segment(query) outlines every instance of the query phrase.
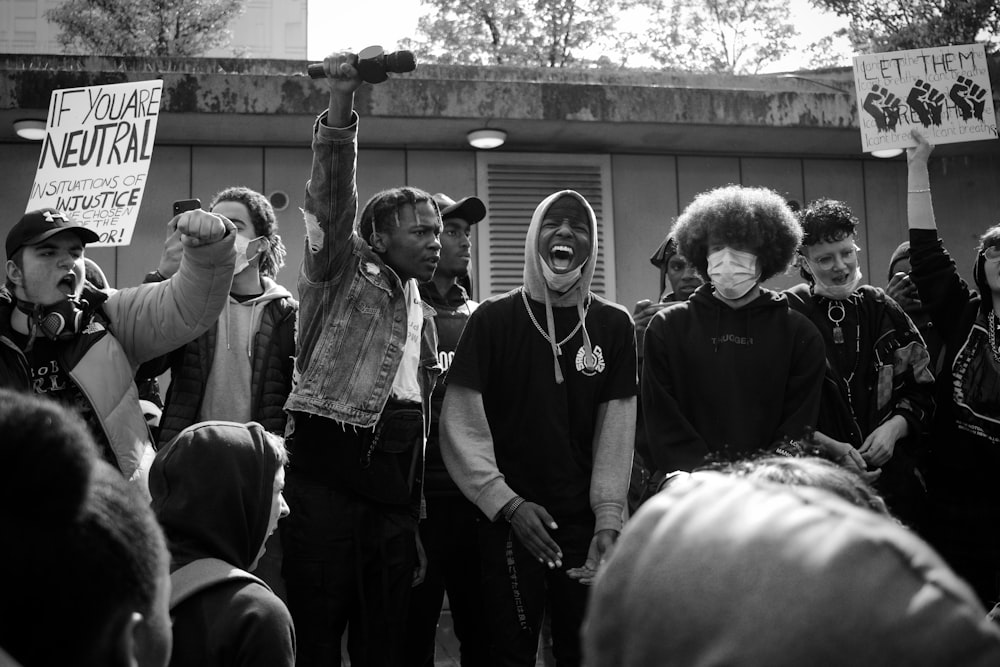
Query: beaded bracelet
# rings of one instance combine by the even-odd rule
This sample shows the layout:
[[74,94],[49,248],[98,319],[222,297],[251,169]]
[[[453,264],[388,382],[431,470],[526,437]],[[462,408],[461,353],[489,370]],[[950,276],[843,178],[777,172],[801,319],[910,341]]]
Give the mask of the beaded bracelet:
[[930,193],[931,189],[928,187],[929,188],[913,190],[908,190],[908,193],[911,194],[926,193]]
[[513,499],[504,507],[502,511],[504,518],[508,523],[512,520],[513,516],[517,510],[526,500],[522,497],[518,496]]

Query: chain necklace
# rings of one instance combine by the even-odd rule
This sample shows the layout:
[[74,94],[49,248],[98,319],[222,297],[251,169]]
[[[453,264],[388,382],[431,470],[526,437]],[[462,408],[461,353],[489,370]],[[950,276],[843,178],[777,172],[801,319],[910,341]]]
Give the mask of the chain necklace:
[[[525,290],[522,286],[521,293],[522,299],[528,315],[537,330],[548,343],[552,344],[552,340],[536,319],[530,307],[528,298]],[[562,341],[556,344],[556,348],[557,354],[562,355],[561,347],[569,341],[579,330],[583,324],[583,320],[579,320],[569,335],[565,337]],[[588,298],[584,308],[584,319],[589,311],[590,299]]]
[[989,344],[994,360],[998,363],[1000,363],[1000,351],[997,350],[996,337],[997,319],[995,313],[991,310],[988,316],[988,338]]
[[[842,301],[830,300],[828,304],[828,318],[834,326],[833,331],[834,343],[839,346],[845,342],[843,331],[840,325],[846,317],[846,310]],[[855,341],[855,357],[853,366],[849,375],[844,378],[844,382],[848,397],[848,404],[853,414],[853,399],[851,385],[856,373],[860,359],[860,314],[856,312],[857,317]],[[839,355],[843,360],[844,349],[838,347]]]

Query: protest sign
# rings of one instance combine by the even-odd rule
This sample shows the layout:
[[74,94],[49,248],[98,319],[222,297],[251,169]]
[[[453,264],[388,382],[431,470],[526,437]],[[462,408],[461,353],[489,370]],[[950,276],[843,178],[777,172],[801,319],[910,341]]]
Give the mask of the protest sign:
[[854,73],[863,152],[916,145],[909,132],[913,128],[919,128],[931,144],[953,143],[997,138],[997,125],[984,45],[972,44],[862,55],[854,57]]
[[100,241],[90,246],[124,246],[130,243],[147,177],[152,153],[163,84],[161,80],[54,90],[51,97],[46,133],[28,203],[27,210],[49,207],[59,209],[98,233]]

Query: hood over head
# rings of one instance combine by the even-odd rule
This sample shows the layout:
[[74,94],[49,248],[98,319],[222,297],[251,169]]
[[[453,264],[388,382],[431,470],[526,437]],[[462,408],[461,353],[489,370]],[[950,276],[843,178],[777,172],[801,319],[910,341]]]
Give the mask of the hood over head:
[[[557,358],[561,353],[557,345],[551,307],[576,307],[581,321],[584,340],[585,359],[593,358],[593,354],[588,332],[586,328],[584,307],[589,295],[598,256],[598,233],[596,216],[592,208],[583,196],[572,190],[563,190],[552,194],[542,201],[535,209],[526,235],[523,274],[524,290],[530,298],[546,305],[547,331],[554,356],[556,382],[561,384],[564,378]],[[538,252],[538,240],[542,222],[550,208],[562,198],[573,198],[580,204],[589,222],[591,241],[589,258],[581,265],[580,277],[570,288],[562,292],[557,291],[550,286],[545,277],[544,260]]]
[[208,420],[185,429],[157,454],[148,476],[153,508],[167,537],[172,557],[172,570],[199,558],[214,557],[246,570],[251,565],[265,541],[271,509],[275,478],[280,464],[279,455],[262,426],[254,421],[247,424]]
[[910,256],[910,246],[909,241],[904,241],[894,250],[889,260],[888,273],[888,279],[891,279],[896,271],[895,266],[897,263],[903,260],[908,260]]
[[794,487],[700,471],[675,482],[645,504],[628,523],[593,590],[584,629],[585,664],[626,667],[674,665],[786,666],[967,665],[1000,665],[1000,631],[991,624],[974,593],[924,541],[894,521],[815,488]]

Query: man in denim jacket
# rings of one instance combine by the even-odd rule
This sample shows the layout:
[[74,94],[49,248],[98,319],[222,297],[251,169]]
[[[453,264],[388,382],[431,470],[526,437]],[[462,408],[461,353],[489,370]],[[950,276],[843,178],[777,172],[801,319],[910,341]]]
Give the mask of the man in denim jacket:
[[400,665],[409,589],[423,577],[424,560],[416,529],[419,513],[428,402],[438,370],[432,310],[421,302],[417,282],[431,279],[439,258],[442,223],[437,206],[427,192],[406,186],[377,193],[366,205],[356,229],[357,195],[355,179],[357,116],[353,111],[354,91],[360,86],[356,54],[340,53],[325,58],[324,66],[330,91],[329,108],[314,124],[312,169],[304,207],[307,249],[299,280],[300,308],[295,383],[285,407],[291,414],[286,432],[290,463],[285,494],[292,513],[281,529],[289,607],[296,627],[299,665],[339,665],[341,636],[350,621],[348,648],[353,665]]

